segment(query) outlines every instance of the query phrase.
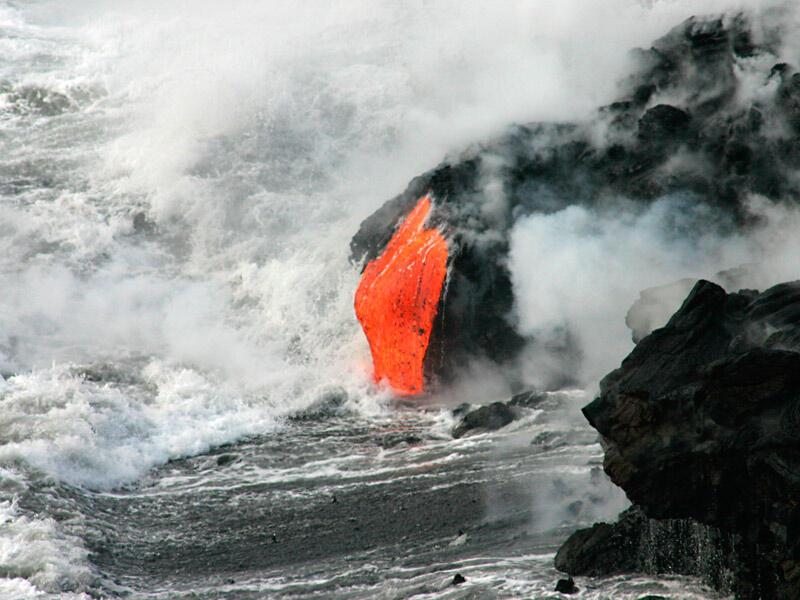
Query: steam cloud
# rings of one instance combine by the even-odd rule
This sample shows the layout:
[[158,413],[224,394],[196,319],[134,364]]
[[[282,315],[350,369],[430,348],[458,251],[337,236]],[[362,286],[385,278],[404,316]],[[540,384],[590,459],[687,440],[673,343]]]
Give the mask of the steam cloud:
[[[369,352],[351,308],[358,275],[348,261],[348,242],[360,221],[443,156],[496,133],[510,122],[578,120],[614,97],[618,82],[630,68],[629,48],[646,45],[689,14],[736,10],[735,2],[645,2],[572,0],[557,3],[379,2],[356,0],[344,8],[317,0],[289,6],[278,2],[83,2],[0,7],[0,24],[16,34],[8,38],[14,52],[42,54],[42,70],[21,69],[25,61],[0,64],[0,79],[14,90],[35,89],[67,98],[61,113],[21,112],[5,93],[0,100],[0,127],[19,143],[5,147],[0,163],[10,182],[2,212],[0,267],[5,288],[0,303],[0,356],[3,371],[30,373],[56,362],[55,374],[68,379],[72,363],[100,363],[125,351],[147,357],[177,377],[186,369],[225,381],[227,398],[213,398],[211,412],[235,421],[237,402],[266,415],[252,429],[312,401],[318,388],[336,382],[364,400],[366,411],[381,403],[369,386]],[[578,209],[523,220],[514,233],[511,263],[518,298],[517,317],[524,332],[566,324],[583,339],[587,382],[624,355],[624,313],[642,287],[755,260],[767,261],[769,277],[794,276],[797,214],[762,205],[767,224],[747,239],[673,237],[659,220],[680,216],[679,199],[665,200],[646,213],[592,215]],[[179,436],[138,458],[124,477],[133,477],[154,462],[197,448],[188,441],[210,417],[201,406]],[[223,426],[205,439],[214,444],[247,433],[247,428]],[[505,388],[478,365],[482,385],[463,387],[488,392]],[[503,192],[495,185],[486,212],[502,214]],[[541,376],[540,357],[530,357],[530,377]],[[78,402],[54,393],[53,407]],[[115,410],[140,421],[122,400]],[[88,404],[88,423],[102,410]],[[640,248],[653,238],[646,261]],[[797,49],[786,47],[786,58],[797,57]]]
[[[60,173],[53,206],[3,240],[13,248],[2,267],[5,274],[33,268],[54,285],[39,286],[26,275],[7,279],[19,289],[6,296],[1,329],[8,338],[31,339],[19,319],[32,313],[21,298],[45,298],[45,287],[73,300],[41,307],[56,333],[37,340],[38,356],[6,356],[7,367],[21,368],[69,357],[69,346],[90,354],[116,340],[132,339],[134,346],[206,368],[224,364],[231,356],[260,355],[281,372],[287,356],[335,378],[343,370],[364,389],[368,351],[351,312],[355,277],[346,261],[347,241],[359,222],[415,175],[439,161],[441,156],[494,133],[510,122],[580,118],[614,96],[617,83],[629,67],[628,49],[645,45],[688,14],[736,9],[732,2],[651,2],[571,0],[552,7],[520,1],[493,6],[457,2],[355,2],[345,9],[317,1],[298,6],[238,0],[234,6],[208,2],[71,3],[68,10],[50,1],[4,17],[28,36],[62,22],[77,35],[48,50],[66,61],[64,71],[4,74],[9,80],[62,92],[74,100],[81,119],[109,132],[99,138],[72,136],[70,152],[78,151],[77,179],[86,183],[81,189]],[[175,295],[164,290],[171,280],[204,296],[202,318],[169,318],[176,343],[164,345],[163,332]],[[181,350],[199,328],[221,332],[205,357]],[[130,218],[142,210],[158,233],[147,244],[131,234]],[[522,293],[520,320],[529,329],[541,318],[525,314],[531,301]],[[247,379],[261,370],[255,363],[248,369],[227,368],[230,376]],[[28,252],[23,237],[62,251]],[[99,312],[83,300],[94,297],[111,299]],[[200,301],[189,293],[186,310]],[[342,339],[332,356],[330,339]],[[497,195],[486,210],[503,202]],[[520,270],[520,291],[527,288]]]

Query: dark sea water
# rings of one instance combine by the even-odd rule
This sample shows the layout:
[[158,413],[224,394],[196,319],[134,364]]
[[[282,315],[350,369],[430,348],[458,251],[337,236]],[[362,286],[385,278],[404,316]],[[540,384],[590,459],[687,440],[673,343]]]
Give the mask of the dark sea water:
[[[75,597],[66,590],[81,590],[89,596],[151,598],[559,598],[552,590],[559,576],[551,564],[558,544],[576,524],[614,514],[626,502],[600,471],[601,456],[593,433],[563,409],[574,404],[570,393],[552,394],[544,404],[501,433],[453,440],[448,431],[453,422],[441,408],[393,410],[379,416],[306,414],[269,435],[254,436],[155,468],[136,482],[102,492],[40,479],[18,493],[12,519],[28,527],[49,525],[47,544],[74,552],[74,561],[51,574],[47,585],[57,597]],[[579,580],[583,598],[637,598],[648,592],[683,598],[717,597],[688,578],[618,577],[600,580]],[[20,580],[8,579],[9,589],[36,595]],[[468,580],[457,587],[450,585],[456,572]]]
[[[628,67],[627,48],[644,45],[699,8],[697,2],[511,2],[501,6],[420,0],[408,2],[171,2],[75,0],[0,3],[0,598],[237,598],[556,598],[553,555],[575,528],[615,516],[628,502],[601,472],[602,450],[578,409],[594,395],[598,380],[633,347],[623,317],[641,288],[752,260],[765,240],[707,240],[688,248],[659,225],[671,209],[669,198],[635,219],[604,221],[578,209],[527,220],[514,232],[510,266],[518,295],[515,317],[524,332],[545,331],[566,321],[580,330],[586,354],[578,388],[551,393],[542,405],[501,431],[453,439],[454,406],[506,399],[512,390],[503,372],[472,364],[457,384],[414,402],[399,402],[371,381],[370,355],[351,307],[360,269],[348,261],[348,242],[361,220],[444,157],[517,122],[581,118],[610,98]],[[698,582],[684,577],[578,579],[579,598],[718,598]],[[524,384],[534,388],[548,366],[548,356],[533,352],[523,358]],[[779,215],[784,227],[796,229],[796,216]],[[794,255],[797,246],[786,241],[780,251]],[[457,572],[467,581],[449,586]],[[711,11],[725,3],[702,2]]]

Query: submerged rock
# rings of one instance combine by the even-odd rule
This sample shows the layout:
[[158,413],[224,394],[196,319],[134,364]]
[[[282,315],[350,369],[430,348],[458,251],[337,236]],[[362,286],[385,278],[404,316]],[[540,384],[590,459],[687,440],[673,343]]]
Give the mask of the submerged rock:
[[15,112],[24,114],[31,113],[47,116],[55,116],[74,108],[73,102],[63,93],[50,89],[33,86],[21,86],[7,92],[5,99]]
[[[755,193],[774,202],[795,202],[800,195],[800,181],[789,174],[800,165],[800,82],[800,75],[788,64],[774,69],[780,37],[776,18],[740,16],[688,19],[645,50],[635,52],[636,71],[623,82],[621,96],[585,122],[516,124],[495,139],[476,146],[412,180],[405,191],[364,220],[351,242],[351,258],[365,266],[380,256],[404,219],[426,194],[433,204],[426,224],[442,232],[448,247],[447,272],[423,361],[426,383],[450,379],[472,356],[504,364],[515,357],[526,343],[538,343],[522,336],[513,324],[514,291],[506,262],[512,228],[525,215],[556,212],[576,203],[600,212],[620,207],[633,212],[665,197],[681,199],[693,221],[685,227],[692,231],[727,233],[747,226],[753,220],[746,203]],[[574,373],[581,354],[573,336],[566,332],[560,345],[546,348],[562,368],[552,376],[562,384]],[[754,96],[744,82],[760,81],[763,88]],[[743,67],[749,70],[746,79],[736,75]]]
[[152,235],[158,230],[156,223],[149,219],[145,212],[138,212],[133,215],[132,225],[134,233]]
[[735,554],[735,591],[738,598],[800,599],[800,282],[783,283],[760,293],[749,290],[730,293],[710,282],[700,280],[667,325],[643,338],[621,365],[600,382],[600,396],[582,410],[602,438],[605,471],[651,519],[693,519],[733,537]]
[[216,462],[218,466],[225,466],[233,462],[237,459],[237,454],[222,454],[217,457]]
[[421,444],[424,440],[414,433],[406,432],[394,432],[381,435],[376,441],[379,446],[385,449],[391,449],[403,444],[410,446]]

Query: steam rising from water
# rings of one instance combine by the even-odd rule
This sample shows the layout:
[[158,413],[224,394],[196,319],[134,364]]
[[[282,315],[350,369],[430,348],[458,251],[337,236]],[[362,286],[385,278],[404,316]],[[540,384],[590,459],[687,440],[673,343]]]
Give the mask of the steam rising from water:
[[[800,279],[800,209],[794,206],[780,206],[758,196],[751,198],[747,209],[759,224],[746,233],[723,235],[717,227],[725,228],[724,221],[713,221],[707,207],[694,205],[691,198],[665,197],[644,210],[622,204],[615,211],[599,213],[576,205],[552,214],[533,215],[520,221],[513,230],[510,263],[517,301],[516,314],[520,331],[548,343],[566,335],[574,336],[581,349],[579,380],[585,385],[593,385],[632,349],[631,333],[626,327],[626,313],[643,289],[671,284],[686,278],[716,281],[731,291],[745,288],[763,289],[781,282]],[[533,381],[546,382],[558,368],[542,346],[530,348],[523,360],[523,369]],[[685,292],[672,297],[665,293],[661,315],[654,315],[653,327],[663,326],[684,300]]]
[[[43,477],[101,489],[137,480],[155,464],[280,426],[280,418],[313,402],[334,383],[343,387],[349,406],[365,414],[383,411],[387,395],[369,387],[369,351],[351,308],[358,274],[348,260],[348,241],[361,220],[445,155],[495,133],[510,122],[578,119],[614,97],[617,80],[627,71],[627,49],[645,45],[691,14],[737,8],[725,0],[508,2],[498,3],[439,1],[262,2],[53,0],[34,3],[0,3],[0,370],[6,379],[0,382],[0,553],[4,567],[0,593],[17,597],[40,597],[40,589],[78,589],[90,576],[81,542],[64,536],[54,521],[20,516],[8,495]],[[587,384],[616,363],[629,348],[623,315],[642,287],[762,259],[768,267],[755,286],[796,276],[799,215],[754,200],[754,210],[765,215],[765,225],[748,239],[686,234],[692,215],[681,198],[667,198],[645,212],[593,214],[577,208],[524,220],[514,232],[511,259],[521,328],[535,334],[566,323],[583,341]],[[482,402],[505,387],[480,368],[477,384],[464,382],[450,394]],[[526,371],[538,378],[543,358],[531,355]]]
[[[491,7],[451,2],[355,2],[344,8],[317,1],[296,6],[240,0],[234,3],[186,2],[52,3],[0,10],[3,48],[10,58],[1,66],[4,192],[1,244],[4,293],[0,303],[0,354],[3,370],[59,379],[68,366],[131,359],[144,382],[154,368],[180,374],[186,368],[216,388],[218,415],[259,407],[274,418],[313,401],[323,385],[342,384],[362,410],[379,410],[383,397],[368,388],[368,350],[352,314],[352,295],[358,275],[347,259],[348,242],[359,221],[444,155],[513,121],[577,118],[610,98],[627,66],[626,50],[649,42],[688,14],[731,6],[721,2],[563,2],[553,7],[518,1]],[[657,237],[649,255],[665,264],[659,272],[638,252],[632,267],[644,278],[613,282],[599,271],[630,275],[624,252],[643,244],[665,209],[618,222],[614,216],[594,218],[576,209],[527,221],[516,231],[512,264],[520,300],[520,324],[530,331],[564,318],[578,323],[590,358],[586,373],[593,377],[625,351],[607,347],[622,336],[620,317],[640,286],[683,274],[686,264],[718,264],[703,254],[710,249],[738,262],[740,254],[703,240],[686,249],[679,240]],[[187,441],[151,456],[153,461],[198,449]],[[190,417],[181,439],[202,438]],[[563,267],[576,264],[577,282],[563,278]],[[602,343],[607,361],[591,358]],[[246,432],[234,426],[227,434],[232,438]],[[260,431],[264,422],[255,418],[251,429]]]
[[[695,208],[691,199],[665,198],[642,212],[629,205],[603,215],[582,207],[573,207],[548,215],[536,215],[522,220],[513,232],[510,263],[518,299],[519,324],[522,331],[531,335],[563,330],[576,338],[583,353],[581,379],[589,384],[616,366],[621,358],[633,347],[625,323],[625,314],[642,289],[657,286],[690,276],[711,277],[725,265],[740,265],[748,257],[746,241],[738,238],[722,240],[713,231],[705,232],[708,207]],[[533,374],[546,368],[547,357],[534,354],[528,367]]]

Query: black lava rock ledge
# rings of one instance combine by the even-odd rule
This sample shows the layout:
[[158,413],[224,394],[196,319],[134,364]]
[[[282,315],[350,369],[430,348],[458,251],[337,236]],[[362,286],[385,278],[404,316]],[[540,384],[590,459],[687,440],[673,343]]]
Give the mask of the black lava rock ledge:
[[[506,262],[513,225],[524,215],[553,213],[575,204],[597,211],[639,211],[662,198],[681,198],[695,218],[694,231],[739,232],[752,221],[747,202],[754,194],[775,203],[796,202],[800,195],[800,179],[793,175],[800,167],[800,73],[781,57],[782,38],[790,35],[780,14],[759,14],[688,19],[648,48],[633,52],[635,71],[622,83],[617,101],[600,108],[581,122],[515,124],[493,140],[478,144],[412,180],[406,190],[365,219],[351,241],[351,260],[363,265],[380,255],[400,224],[424,194],[431,193],[435,201],[429,222],[446,236],[450,255],[447,279],[425,359],[426,374],[431,381],[450,379],[472,356],[510,365],[525,344],[537,342],[521,335],[513,325],[514,290]],[[567,383],[581,355],[568,331],[558,344],[549,339],[547,350],[563,366],[553,387]],[[754,80],[760,82],[761,92],[755,96],[747,90]],[[748,69],[746,79],[736,74]]]
[[[601,435],[606,473],[649,518],[641,522],[650,527],[654,520],[686,520],[706,526],[704,537],[710,552],[715,549],[733,575],[729,585],[717,580],[718,587],[730,587],[739,599],[800,599],[800,282],[783,283],[760,293],[746,289],[732,294],[709,282],[700,280],[666,326],[643,338],[621,365],[600,382],[600,396],[583,409],[584,415]],[[637,553],[646,552],[639,533],[631,533],[630,517],[624,517],[620,524],[579,531],[562,547],[556,566],[572,574],[601,574],[618,570],[647,570],[640,557],[621,564],[609,554],[616,550]],[[694,567],[655,568],[703,575],[695,560]],[[666,540],[666,545],[680,543],[679,536]]]

